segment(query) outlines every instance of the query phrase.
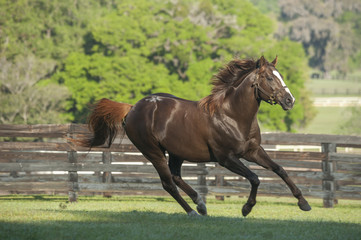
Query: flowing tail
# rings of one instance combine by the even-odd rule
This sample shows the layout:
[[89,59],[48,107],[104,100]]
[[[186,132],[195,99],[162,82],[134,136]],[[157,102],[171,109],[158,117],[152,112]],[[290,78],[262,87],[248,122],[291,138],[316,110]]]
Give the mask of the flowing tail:
[[92,137],[88,138],[73,140],[73,142],[77,145],[85,147],[91,147],[103,145],[108,139],[108,147],[110,147],[119,131],[124,127],[122,125],[125,118],[132,107],[132,105],[124,103],[120,103],[104,98],[96,103],[92,112],[89,118],[88,124],[89,130],[93,133]]

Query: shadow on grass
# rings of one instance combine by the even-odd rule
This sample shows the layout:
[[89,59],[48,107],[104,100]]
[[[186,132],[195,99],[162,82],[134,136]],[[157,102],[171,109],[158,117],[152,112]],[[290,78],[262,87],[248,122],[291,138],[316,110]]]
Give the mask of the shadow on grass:
[[135,211],[123,212],[101,211],[61,210],[43,210],[43,213],[50,216],[54,214],[66,214],[66,220],[23,222],[0,222],[0,239],[106,239],[177,239],[205,239],[209,240],[216,239],[275,239],[279,240],[286,239],[341,239],[345,240],[350,239],[357,239],[361,234],[361,230],[360,225],[356,224],[338,222],[314,221],[273,220],[260,218],[226,217],[190,217],[182,213],[171,214],[148,211]]
[[68,200],[67,196],[59,196],[41,195],[2,195],[4,196],[0,196],[0,202],[5,201],[33,201],[37,200],[42,201],[60,201],[64,202]]
[[[120,202],[124,201],[129,202],[129,201],[134,202],[142,202],[145,200],[152,202],[175,202],[174,198],[169,197],[165,197],[143,196],[115,196],[108,198],[98,195],[100,196],[79,196],[78,199],[79,202],[93,202],[91,201],[98,202]],[[38,200],[41,201],[64,202],[68,202],[68,196],[54,195],[56,196],[48,195],[4,195],[0,197],[0,204],[2,200],[3,201],[34,201]]]

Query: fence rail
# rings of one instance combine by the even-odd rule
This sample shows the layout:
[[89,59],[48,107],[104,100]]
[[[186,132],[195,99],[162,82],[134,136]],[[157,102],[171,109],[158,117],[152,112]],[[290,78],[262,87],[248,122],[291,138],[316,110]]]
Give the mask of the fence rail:
[[[314,106],[319,107],[352,107],[361,106],[361,97],[318,97],[314,99],[313,104]],[[360,94],[361,96],[361,92],[360,90]]]
[[[158,176],[154,168],[138,151],[126,137],[122,142],[119,138],[110,148],[96,148],[90,149],[74,146],[67,139],[90,134],[85,125],[70,124],[62,125],[49,124],[51,125],[0,125],[0,153],[0,194],[21,194],[36,193],[69,194],[69,201],[76,201],[78,194],[101,194],[108,196],[119,194],[141,194],[162,195],[167,193],[163,190]],[[361,137],[355,136],[320,135],[281,133],[264,133],[262,137],[262,143],[271,157],[284,168],[302,191],[304,195],[323,199],[325,207],[332,207],[338,199],[361,199],[361,157],[359,148],[361,148]],[[210,196],[214,195],[219,198],[230,195],[248,195],[250,190],[250,184],[243,178],[213,163],[199,164],[185,162],[182,171],[182,176],[204,196]],[[290,191],[277,175],[258,166],[240,159],[260,177],[261,183],[258,194],[267,195],[291,195]],[[284,151],[277,151],[276,145],[285,145],[289,146],[306,145],[321,147],[322,152],[315,152],[308,150],[304,152]],[[341,153],[341,148],[354,148],[359,150],[349,153]]]
[[317,95],[321,95],[344,96],[360,96],[361,94],[361,88],[354,87],[356,88],[346,88],[342,89],[336,88],[326,88],[316,89],[312,89],[313,94]]

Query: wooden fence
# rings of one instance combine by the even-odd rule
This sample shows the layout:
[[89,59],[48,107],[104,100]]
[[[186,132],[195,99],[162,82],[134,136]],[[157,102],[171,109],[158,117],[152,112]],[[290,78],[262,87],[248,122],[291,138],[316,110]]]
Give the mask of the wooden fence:
[[[128,194],[135,195],[139,194],[162,195],[166,194],[161,185],[158,175],[153,167],[125,137],[122,142],[117,138],[111,148],[96,148],[90,149],[73,146],[67,139],[89,134],[85,125],[68,124],[64,125],[0,125],[0,183],[0,194],[31,194],[36,193],[59,194],[69,194],[69,201],[76,201],[78,194],[88,195],[101,194],[108,196],[119,194]],[[262,145],[266,148],[269,155],[284,168],[302,191],[304,195],[323,199],[325,207],[331,207],[340,199],[361,199],[361,137],[354,136],[314,135],[281,133],[267,133],[262,135]],[[182,168],[182,177],[204,196],[216,196],[220,198],[231,195],[248,196],[250,189],[250,184],[243,178],[213,163],[206,163],[196,164],[185,162]],[[259,176],[261,183],[258,194],[264,195],[291,196],[291,192],[277,175],[258,166],[240,159]],[[295,145],[303,145],[304,152],[296,152],[292,150]],[[281,146],[290,150],[276,151],[276,146]],[[305,146],[314,146],[323,151],[317,151]],[[353,153],[345,153],[350,148],[354,148]]]
[[324,95],[331,96],[329,95],[336,96],[344,96],[342,97],[349,96],[361,95],[361,88],[357,88],[356,86],[353,88],[342,88],[344,89],[336,88],[326,88],[316,89],[312,89],[313,94],[318,95]]

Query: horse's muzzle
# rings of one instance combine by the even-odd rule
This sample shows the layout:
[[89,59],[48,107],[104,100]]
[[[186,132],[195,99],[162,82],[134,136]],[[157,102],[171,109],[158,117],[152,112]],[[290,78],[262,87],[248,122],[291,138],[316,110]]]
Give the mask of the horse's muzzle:
[[295,101],[294,97],[291,95],[287,93],[282,99],[279,103],[283,109],[287,111],[288,110],[292,109],[294,105]]

